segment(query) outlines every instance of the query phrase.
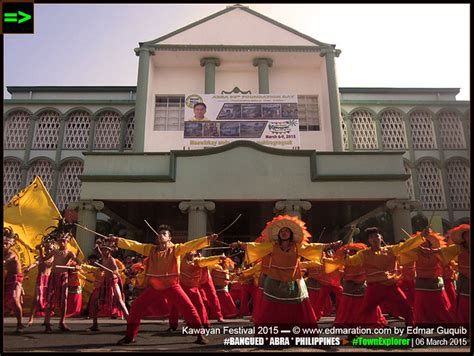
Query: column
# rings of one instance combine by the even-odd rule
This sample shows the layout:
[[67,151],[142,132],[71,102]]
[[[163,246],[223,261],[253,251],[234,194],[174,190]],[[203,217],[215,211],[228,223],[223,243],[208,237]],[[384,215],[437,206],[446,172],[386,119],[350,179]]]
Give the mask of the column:
[[411,211],[416,208],[420,206],[420,201],[400,200],[394,199],[396,200],[390,200],[386,202],[386,206],[391,214],[393,223],[393,228],[395,243],[397,243],[407,238],[407,235],[400,229],[404,229],[407,233],[412,234],[413,232],[411,222]]
[[376,126],[376,135],[378,150],[380,151],[384,151],[382,133],[380,116],[378,115],[374,118],[374,122]]
[[[97,212],[104,208],[104,203],[100,201],[82,201],[70,203],[68,206],[68,209],[78,209],[78,224],[82,225],[86,227],[91,230],[96,231],[97,216]],[[76,239],[86,257],[93,253],[95,242],[96,235],[77,226],[76,235]]]
[[135,48],[135,52],[139,57],[139,63],[137,85],[135,109],[134,145],[133,152],[144,152],[144,144],[146,121],[146,117],[148,93],[148,84],[150,68],[150,55],[154,55],[156,53],[152,48],[146,47]]
[[125,141],[127,129],[128,120],[129,116],[123,115],[122,114],[121,121],[120,135],[119,148],[119,152],[123,152],[125,148]]
[[96,127],[98,119],[98,115],[97,114],[93,114],[91,117],[91,123],[89,135],[88,146],[87,150],[88,152],[92,152],[94,149],[95,141],[95,137]]
[[200,63],[201,67],[205,67],[205,94],[215,94],[215,68],[220,65],[220,61],[219,58],[212,57],[209,57],[205,58],[201,58]]
[[273,63],[273,60],[269,58],[257,58],[253,60],[253,66],[257,66],[258,68],[259,93],[262,94],[268,94],[270,93],[269,88],[269,67],[271,67]]
[[216,208],[214,202],[201,200],[193,200],[189,201],[184,201],[179,203],[179,209],[184,213],[188,213],[188,241],[205,236],[207,233],[207,211],[212,211]]
[[[349,152],[353,152],[354,150],[353,134],[352,123],[352,116],[351,114],[347,114],[346,116],[345,123],[347,131],[347,135],[348,149]],[[341,143],[342,141],[342,136],[341,138]]]
[[325,57],[329,99],[330,113],[332,135],[333,145],[333,149],[335,152],[339,152],[343,151],[340,123],[340,115],[341,117],[340,107],[339,92],[337,83],[334,58],[339,56],[341,51],[332,47],[322,48],[320,55],[321,57]]
[[296,216],[301,219],[301,214],[303,210],[307,210],[311,209],[312,205],[309,201],[293,200],[285,200],[283,201],[277,201],[275,204],[275,208],[276,212],[280,214],[284,214],[292,216]]

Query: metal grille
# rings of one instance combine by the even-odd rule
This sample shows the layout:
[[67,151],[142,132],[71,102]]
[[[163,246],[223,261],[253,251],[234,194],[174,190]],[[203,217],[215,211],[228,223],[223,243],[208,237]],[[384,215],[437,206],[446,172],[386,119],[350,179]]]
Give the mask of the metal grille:
[[445,197],[441,175],[441,173],[434,161],[423,161],[417,167],[420,190],[420,199],[423,209],[434,210],[446,209]]
[[128,116],[126,123],[127,122],[126,132],[125,137],[125,149],[133,149],[134,128],[135,123],[134,118],[134,113],[133,113]]
[[453,209],[470,209],[470,173],[469,166],[466,162],[459,160],[452,160],[447,166],[447,175],[449,191],[449,195]]
[[81,182],[78,176],[82,174],[84,168],[83,163],[79,160],[69,160],[62,166],[60,175],[58,188],[57,201],[58,209],[61,210],[65,209],[69,203],[79,200],[81,189]]
[[11,113],[5,123],[4,134],[4,149],[25,149],[27,141],[30,123],[31,123],[31,119],[30,114],[24,111],[16,111]]
[[59,138],[60,120],[60,114],[54,111],[48,111],[41,113],[35,127],[35,133],[33,139],[33,144],[32,148],[36,149],[40,149],[53,150],[57,148],[58,138]]
[[441,142],[442,148],[447,149],[462,149],[466,147],[464,138],[463,133],[462,124],[458,114],[452,111],[443,111],[439,117],[440,132]]
[[414,200],[415,199],[414,188],[412,172],[411,168],[405,163],[404,162],[404,166],[405,172],[406,174],[410,174],[410,178],[406,180],[406,184],[408,193],[410,200]]
[[394,110],[387,110],[382,113],[380,117],[381,131],[383,147],[384,149],[393,150],[406,149],[407,145],[405,125],[402,115],[398,112]]
[[51,195],[53,195],[53,191],[52,193],[51,190],[53,183],[54,177],[54,173],[53,162],[46,160],[36,160],[31,166],[28,171],[27,178],[27,185],[31,184],[35,176],[40,176],[46,188]]
[[65,130],[65,134],[63,148],[66,149],[87,149],[88,145],[91,123],[90,114],[84,111],[75,111],[69,115],[66,126]]
[[96,125],[94,141],[94,149],[118,149],[120,141],[120,135],[121,125],[120,114],[110,111],[106,111],[100,115],[97,121]]
[[297,109],[298,107],[299,131],[319,131],[320,129],[319,109],[318,100],[318,96],[304,95],[298,95],[297,98],[298,104]]
[[415,149],[436,149],[435,133],[432,118],[430,113],[425,111],[416,111],[410,114],[410,123],[412,135],[413,147]]
[[352,131],[353,137],[354,149],[377,149],[378,147],[377,141],[376,126],[373,118],[370,112],[361,110],[356,112],[352,113]]
[[184,110],[185,100],[184,96],[156,96],[155,112],[154,129],[156,131],[179,131],[184,129]]
[[3,174],[4,174],[3,181],[3,193],[4,197],[3,204],[6,205],[9,201],[15,194],[19,192],[21,184],[21,161],[8,159],[4,161]]
[[347,114],[343,113],[341,115],[341,130],[342,134],[343,146],[344,150],[349,150],[348,138],[347,127],[345,120],[346,119],[346,115]]

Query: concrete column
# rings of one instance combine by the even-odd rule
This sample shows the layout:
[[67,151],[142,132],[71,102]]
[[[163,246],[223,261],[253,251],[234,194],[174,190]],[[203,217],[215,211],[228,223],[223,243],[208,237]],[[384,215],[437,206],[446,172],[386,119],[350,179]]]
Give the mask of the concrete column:
[[383,151],[384,150],[383,143],[382,132],[381,125],[381,121],[379,116],[378,115],[375,119],[374,117],[374,122],[376,126],[376,136],[378,149],[379,151]]
[[212,57],[209,57],[205,58],[201,58],[200,63],[201,67],[205,67],[205,94],[215,94],[215,68],[220,65],[220,61],[219,58]]
[[94,149],[95,141],[95,133],[98,119],[98,115],[97,114],[93,114],[91,117],[91,124],[89,134],[89,138],[87,151],[91,153]]
[[[70,203],[68,206],[68,209],[78,209],[78,224],[82,225],[86,227],[91,230],[96,231],[97,216],[97,212],[104,208],[104,203],[100,201],[88,201],[80,200],[82,201]],[[76,234],[76,239],[83,252],[86,257],[93,253],[94,248],[95,244],[95,239],[96,235],[92,233],[81,228],[77,227]]]
[[268,94],[270,93],[269,88],[269,67],[271,67],[273,63],[273,60],[269,58],[257,58],[253,60],[253,66],[259,67],[258,68],[259,93],[262,94]]
[[280,214],[286,214],[292,216],[296,216],[301,219],[301,214],[303,210],[307,210],[311,209],[312,205],[309,201],[293,200],[285,200],[283,201],[277,201],[275,204],[275,211]]
[[146,116],[148,97],[148,84],[149,78],[150,56],[155,54],[155,52],[152,48],[146,47],[135,48],[135,52],[139,57],[139,63],[137,85],[135,109],[134,145],[133,152],[144,152],[144,143],[146,120]]
[[332,47],[322,48],[320,55],[321,57],[325,57],[328,88],[329,101],[333,148],[334,152],[339,152],[343,151],[343,146],[340,125],[341,110],[340,108],[339,91],[336,77],[335,62],[334,58],[339,56],[341,51]]
[[420,206],[420,201],[398,200],[390,200],[386,202],[386,206],[391,214],[393,223],[393,228],[395,243],[405,240],[408,236],[400,229],[403,229],[410,234],[414,233],[413,232],[411,221],[411,216],[410,211]]
[[214,202],[201,200],[194,200],[190,201],[184,201],[179,203],[179,209],[184,213],[188,213],[188,241],[205,236],[207,233],[207,211],[212,211],[216,208]]

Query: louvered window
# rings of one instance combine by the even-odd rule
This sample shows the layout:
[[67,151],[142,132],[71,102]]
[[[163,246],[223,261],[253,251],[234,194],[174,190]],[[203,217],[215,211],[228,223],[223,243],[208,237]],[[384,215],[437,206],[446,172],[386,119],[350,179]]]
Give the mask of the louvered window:
[[94,149],[119,149],[120,138],[121,124],[120,114],[112,111],[108,111],[101,113],[97,120],[95,132],[94,143]]
[[25,149],[28,137],[29,128],[32,121],[31,120],[30,114],[24,111],[16,111],[11,113],[8,118],[5,122],[4,133],[4,149]]
[[458,114],[452,111],[443,111],[439,116],[439,124],[442,148],[447,149],[462,149],[466,147],[464,138],[463,133],[462,124]]
[[32,148],[35,149],[56,150],[59,136],[60,122],[60,114],[54,111],[47,111],[42,113],[41,113],[35,127],[35,132],[33,140],[33,144]]
[[27,178],[27,185],[31,184],[35,176],[40,176],[46,188],[51,195],[53,195],[53,192],[51,192],[52,184],[53,186],[54,175],[53,162],[46,160],[38,160],[33,163],[28,171]]
[[382,113],[380,117],[380,121],[382,138],[383,148],[389,150],[402,150],[407,148],[407,142],[406,137],[405,124],[402,115],[398,112],[394,110],[387,110]]

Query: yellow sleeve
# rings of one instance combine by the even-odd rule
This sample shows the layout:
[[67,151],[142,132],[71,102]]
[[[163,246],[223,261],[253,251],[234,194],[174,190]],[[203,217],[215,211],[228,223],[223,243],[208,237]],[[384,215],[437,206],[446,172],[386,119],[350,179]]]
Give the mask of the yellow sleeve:
[[451,261],[461,253],[461,246],[456,244],[452,244],[454,245],[443,247],[441,249],[441,262],[445,265],[449,264]]
[[261,267],[262,265],[263,264],[259,263],[255,265],[243,271],[242,271],[241,275],[244,277],[249,277],[261,271]]
[[85,263],[81,265],[81,271],[85,273],[95,273],[99,268],[100,267],[93,266]]
[[345,264],[348,266],[362,266],[364,263],[364,257],[363,250],[361,250],[354,255],[345,257]]
[[143,244],[133,240],[123,239],[125,238],[119,238],[117,244],[118,247],[122,249],[135,251],[136,252],[140,254],[145,256],[149,256],[150,255],[152,250],[155,246],[156,245],[150,244]]
[[304,269],[313,268],[322,268],[323,264],[322,265],[321,261],[302,261],[304,262],[300,262],[300,267]]
[[421,245],[425,240],[423,236],[422,235],[418,235],[416,236],[408,239],[404,242],[395,245],[389,246],[389,248],[395,256],[399,256],[401,254],[409,251]]
[[194,265],[201,267],[207,267],[212,266],[219,263],[221,256],[211,256],[209,257],[195,258],[193,261]]
[[251,242],[247,243],[242,243],[242,247],[244,248],[245,252],[245,261],[248,265],[263,257],[271,253],[273,248],[273,243],[269,242],[258,243]]
[[329,274],[338,270],[342,270],[344,263],[343,259],[328,258],[324,258],[323,260],[324,268],[325,273]]
[[122,271],[126,269],[125,265],[120,260],[116,258],[114,258],[116,264],[119,271]]
[[322,253],[326,245],[327,244],[319,243],[308,243],[310,244],[305,244],[300,246],[298,250],[299,251],[299,255],[304,257],[312,261],[320,261],[322,257]]
[[209,241],[207,237],[207,236],[201,238],[192,240],[185,243],[179,244],[176,245],[175,250],[175,256],[181,256],[186,254],[187,253],[192,251],[201,249],[205,247],[209,246]]
[[398,256],[398,261],[401,266],[414,262],[418,259],[418,254],[416,250],[410,250],[410,251],[402,253]]

